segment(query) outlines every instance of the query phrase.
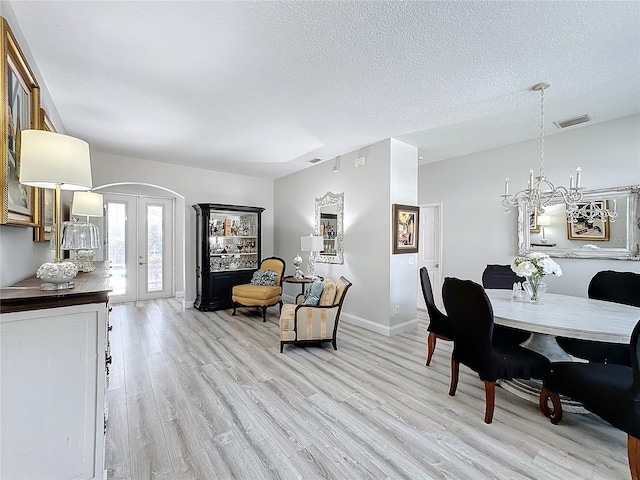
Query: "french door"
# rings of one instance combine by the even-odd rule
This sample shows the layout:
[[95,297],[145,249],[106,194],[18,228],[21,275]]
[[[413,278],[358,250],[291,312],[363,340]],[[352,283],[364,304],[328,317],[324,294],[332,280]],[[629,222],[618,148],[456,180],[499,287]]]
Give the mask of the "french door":
[[105,260],[110,263],[110,284],[113,289],[111,297],[114,302],[126,302],[170,297],[174,295],[173,275],[174,243],[174,199],[114,194],[104,194],[106,209],[106,218],[105,227],[106,233]]

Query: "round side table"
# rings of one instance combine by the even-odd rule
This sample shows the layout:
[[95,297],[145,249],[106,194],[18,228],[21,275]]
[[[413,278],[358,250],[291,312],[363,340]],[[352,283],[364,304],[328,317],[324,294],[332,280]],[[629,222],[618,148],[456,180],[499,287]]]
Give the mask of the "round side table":
[[286,276],[282,278],[282,282],[296,284],[300,284],[301,286],[301,294],[304,294],[305,285],[313,282],[313,280],[314,279],[305,277],[301,278],[297,278],[293,276]]

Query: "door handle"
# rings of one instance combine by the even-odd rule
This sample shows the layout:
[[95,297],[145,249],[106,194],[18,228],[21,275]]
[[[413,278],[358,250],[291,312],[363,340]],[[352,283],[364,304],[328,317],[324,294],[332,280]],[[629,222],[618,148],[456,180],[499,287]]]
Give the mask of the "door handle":
[[439,268],[439,264],[436,263],[434,268]]
[[144,265],[147,263],[145,262],[139,262],[139,265]]

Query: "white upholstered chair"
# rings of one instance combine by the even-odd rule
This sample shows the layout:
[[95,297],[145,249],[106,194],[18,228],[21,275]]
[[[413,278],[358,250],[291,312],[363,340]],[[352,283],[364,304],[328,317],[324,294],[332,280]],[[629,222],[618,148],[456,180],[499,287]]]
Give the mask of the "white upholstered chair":
[[323,280],[323,290],[318,305],[302,305],[303,295],[297,295],[296,304],[288,304],[283,306],[279,322],[281,335],[280,346],[281,354],[285,344],[309,344],[325,342],[331,342],[335,350],[337,350],[336,338],[341,309],[348,289],[352,284],[343,276],[335,283],[329,279]]

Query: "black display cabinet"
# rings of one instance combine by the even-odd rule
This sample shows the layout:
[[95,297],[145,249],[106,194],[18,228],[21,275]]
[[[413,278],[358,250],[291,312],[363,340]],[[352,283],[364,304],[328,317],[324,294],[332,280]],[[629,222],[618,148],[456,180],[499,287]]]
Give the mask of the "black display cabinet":
[[205,203],[192,205],[196,212],[196,298],[193,306],[203,311],[233,308],[232,287],[239,284],[249,283],[253,274],[260,266],[261,252],[261,215],[265,208],[258,207]]

